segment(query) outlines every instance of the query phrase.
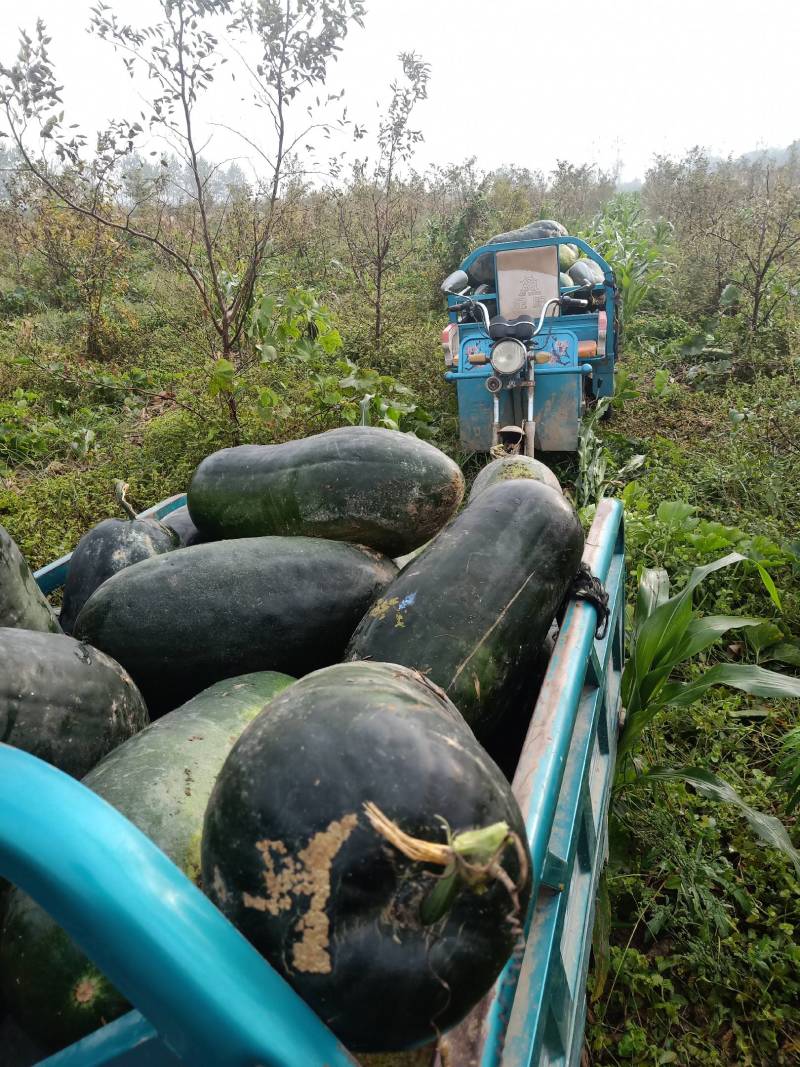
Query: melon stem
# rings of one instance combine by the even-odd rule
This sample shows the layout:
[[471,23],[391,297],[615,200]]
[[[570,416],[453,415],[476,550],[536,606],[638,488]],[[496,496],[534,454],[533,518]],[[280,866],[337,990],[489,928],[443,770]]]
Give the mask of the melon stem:
[[423,862],[445,867],[450,863],[453,857],[453,849],[447,844],[432,842],[406,834],[396,823],[391,820],[372,802],[368,802],[364,804],[365,812],[374,830],[381,835],[408,858],[414,861]]
[[[529,869],[526,851],[518,835],[511,831],[507,823],[499,822],[486,827],[464,831],[458,834],[451,834],[448,825],[444,823],[448,838],[447,843],[432,842],[407,834],[372,802],[365,802],[364,810],[373,829],[410,860],[451,868],[453,873],[469,885],[477,886],[493,879],[504,885],[518,911],[518,891],[527,882]],[[499,862],[504,851],[511,844],[516,851],[520,871],[515,883]]]
[[136,512],[129,502],[126,497],[129,488],[129,484],[117,478],[114,483],[115,493],[117,501],[120,506],[131,520],[136,518]]

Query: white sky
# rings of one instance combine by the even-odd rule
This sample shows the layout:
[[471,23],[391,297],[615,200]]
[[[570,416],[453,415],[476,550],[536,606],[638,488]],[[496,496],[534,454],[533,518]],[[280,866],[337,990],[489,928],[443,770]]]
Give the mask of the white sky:
[[[591,3],[564,0],[369,0],[365,31],[354,29],[329,81],[329,89],[345,87],[351,117],[374,126],[376,98],[387,96],[389,81],[399,69],[395,56],[402,50],[414,50],[433,66],[428,99],[419,106],[414,123],[426,136],[415,163],[456,163],[474,154],[484,169],[508,163],[548,171],[559,157],[575,163],[593,162],[609,169],[619,157],[624,180],[643,175],[654,153],[678,154],[698,143],[721,155],[772,146],[782,147],[800,137],[800,62],[800,0],[609,0]],[[53,37],[51,50],[64,91],[66,122],[79,121],[89,132],[112,116],[136,116],[131,84],[110,47],[87,36],[89,0],[31,0],[25,8],[8,0],[0,6],[0,60],[8,65],[15,54],[18,27],[32,29],[37,14],[43,16]],[[225,79],[215,82],[212,121],[243,125],[239,90]],[[121,19],[140,24],[157,12],[156,0],[109,0]],[[216,160],[246,151],[218,132],[206,154]]]

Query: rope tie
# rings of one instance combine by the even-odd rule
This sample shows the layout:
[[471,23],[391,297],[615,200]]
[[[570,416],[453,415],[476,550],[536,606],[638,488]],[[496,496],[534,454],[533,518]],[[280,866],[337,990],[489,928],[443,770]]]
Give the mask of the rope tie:
[[572,583],[571,594],[574,598],[584,600],[596,607],[598,621],[595,633],[596,640],[602,640],[606,636],[610,612],[608,605],[609,596],[602,583],[597,577],[592,574],[587,564],[581,562],[579,569]]

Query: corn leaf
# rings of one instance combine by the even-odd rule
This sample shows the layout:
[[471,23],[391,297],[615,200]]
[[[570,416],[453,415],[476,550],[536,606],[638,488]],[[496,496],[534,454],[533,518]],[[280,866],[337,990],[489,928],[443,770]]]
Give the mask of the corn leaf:
[[[629,716],[635,716],[643,702],[641,688],[642,681],[654,668],[674,662],[679,644],[684,638],[693,618],[692,599],[693,591],[710,573],[743,560],[744,556],[739,553],[733,553],[700,567],[694,568],[685,586],[676,594],[655,607],[639,625],[635,624],[630,655],[622,676],[622,700]],[[650,591],[657,583],[659,589],[664,590],[663,580],[646,574],[646,589],[643,595],[642,612],[653,600],[655,594]]]
[[687,660],[709,647],[728,631],[750,627],[757,627],[763,624],[763,620],[758,618],[720,615],[696,617],[690,624],[679,647],[674,665]]
[[692,595],[695,588],[711,573],[743,560],[745,556],[735,552],[701,567],[694,568],[686,584],[679,592],[659,606],[644,622],[635,637],[636,643],[637,675],[642,678],[652,666],[667,660],[671,651],[683,637],[692,619]]
[[777,776],[784,786],[788,795],[787,811],[792,812],[800,805],[800,725],[788,732],[783,740],[781,760]]
[[756,567],[764,585],[771,599],[779,611],[782,611],[782,607],[781,600],[774,582],[770,574],[760,562],[756,562]]
[[640,682],[641,704],[646,704],[653,698],[675,668],[709,647],[728,631],[740,628],[760,625],[760,619],[734,616],[706,616],[693,618],[686,630],[683,638],[674,650],[672,658],[647,674]]
[[752,695],[768,698],[800,698],[800,679],[752,665],[722,663],[709,668],[700,678],[684,683],[676,682],[665,685],[658,698],[658,706],[687,706],[696,701],[712,686],[722,685],[742,691]]
[[800,698],[800,679],[752,665],[722,663],[709,668],[700,677],[689,682],[674,682],[664,684],[658,692],[655,686],[659,672],[652,672],[653,681],[642,687],[649,696],[635,711],[626,713],[625,725],[618,744],[618,759],[630,751],[646,727],[665,706],[685,707],[700,699],[709,688],[720,684],[757,696],[776,699],[783,698]]
[[690,785],[705,797],[737,807],[758,837],[790,859],[800,878],[800,852],[794,848],[784,825],[775,817],[759,811],[746,803],[729,783],[704,769],[688,767],[674,768],[656,767],[638,776],[631,785],[637,786],[659,781],[664,782],[681,781]]
[[642,570],[638,585],[637,600],[634,618],[634,626],[637,630],[654,610],[667,600],[669,596],[669,578],[666,570],[662,568],[647,568]]
[[618,741],[617,758],[617,768],[620,775],[623,770],[622,757],[631,751],[646,727],[662,709],[662,705],[654,702],[640,707],[634,713],[626,712],[623,730]]
[[779,662],[800,668],[800,643],[792,641],[782,641],[774,644],[769,647],[761,658],[764,661],[770,661]]

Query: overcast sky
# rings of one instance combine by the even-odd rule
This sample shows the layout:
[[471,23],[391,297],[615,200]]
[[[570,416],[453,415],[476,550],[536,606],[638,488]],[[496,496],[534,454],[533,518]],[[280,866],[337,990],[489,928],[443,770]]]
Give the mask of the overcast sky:
[[[414,122],[426,136],[416,163],[456,163],[474,154],[484,169],[508,163],[548,171],[558,158],[611,168],[619,158],[624,180],[643,175],[655,153],[679,154],[698,143],[721,155],[770,146],[784,146],[800,137],[800,62],[800,0],[607,0],[591,4],[563,0],[369,0],[365,30],[354,29],[328,83],[331,88],[345,88],[352,118],[374,125],[376,98],[385,98],[400,50],[416,50],[432,66],[429,99],[420,105]],[[64,90],[66,117],[92,131],[107,118],[136,113],[130,82],[109,47],[85,35],[90,4],[81,0],[32,0],[25,6],[7,1],[0,6],[0,60],[7,64],[15,54],[18,27],[32,28],[37,14],[43,16],[53,37],[51,49]],[[212,121],[242,120],[239,89],[226,80],[215,83]],[[123,20],[141,23],[158,10],[156,0],[108,0]],[[206,154],[218,160],[247,151],[218,132]]]

